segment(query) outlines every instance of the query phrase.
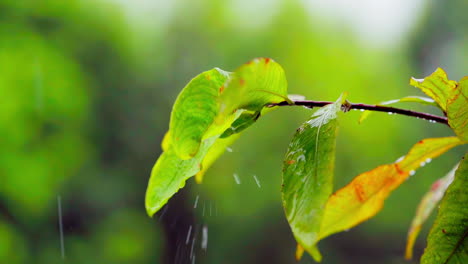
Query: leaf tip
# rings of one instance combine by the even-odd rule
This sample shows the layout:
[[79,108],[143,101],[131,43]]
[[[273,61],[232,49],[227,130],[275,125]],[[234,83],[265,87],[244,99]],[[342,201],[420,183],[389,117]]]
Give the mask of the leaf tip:
[[304,249],[298,242],[295,255],[296,261],[300,261],[304,253]]

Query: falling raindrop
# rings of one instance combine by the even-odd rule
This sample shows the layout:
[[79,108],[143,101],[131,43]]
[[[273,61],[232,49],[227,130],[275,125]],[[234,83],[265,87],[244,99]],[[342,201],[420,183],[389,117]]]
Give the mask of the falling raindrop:
[[205,216],[205,213],[206,201],[204,201],[203,206],[202,216]]
[[199,196],[198,194],[195,200],[194,207],[194,209],[197,208],[198,200],[199,200]]
[[208,241],[208,227],[205,225],[204,224],[202,231],[202,237],[201,248],[205,250],[206,252]]
[[190,237],[192,229],[192,225],[190,225],[187,235],[186,242],[186,244],[187,246],[190,240]]
[[60,237],[61,255],[62,259],[66,258],[65,257],[64,240],[63,226],[62,215],[61,196],[57,196],[58,208],[59,226]]
[[261,186],[259,181],[257,177],[255,176],[257,175],[253,175],[253,177],[258,187],[261,188]]
[[196,241],[196,234],[195,234],[192,240],[192,244],[190,254],[190,259],[192,259],[193,255],[194,246]]
[[241,184],[241,182],[239,176],[235,173],[234,172],[233,176],[235,180],[236,184]]
[[159,217],[160,222],[162,218],[163,218],[167,211],[169,207],[169,205],[166,205],[161,213]]

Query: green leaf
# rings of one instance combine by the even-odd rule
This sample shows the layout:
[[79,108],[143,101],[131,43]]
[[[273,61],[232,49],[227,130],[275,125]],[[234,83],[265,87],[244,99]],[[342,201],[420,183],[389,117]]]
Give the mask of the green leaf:
[[298,249],[303,248],[317,261],[321,261],[321,256],[316,246],[323,213],[323,209],[330,194],[333,188],[333,175],[335,156],[335,145],[337,129],[337,113],[340,109],[342,100],[341,97],[337,102],[321,108],[313,114],[312,119],[304,123],[296,132],[288,148],[285,158],[283,168],[283,178],[282,197],[285,213],[294,235],[299,245]]
[[[398,99],[396,99],[382,102],[376,105],[390,105],[403,102],[410,102],[422,104],[427,105],[438,106],[433,99],[424,97],[416,96],[409,96]],[[364,111],[361,115],[360,120],[359,118],[359,123],[361,123],[373,112],[371,111]]]
[[450,97],[453,90],[456,89],[457,83],[454,81],[448,79],[447,75],[443,69],[438,68],[431,75],[423,79],[419,79],[413,78],[410,79],[410,85],[414,86],[422,90],[426,94],[430,97],[435,100],[444,113],[448,112],[447,111],[447,101]]
[[175,152],[173,148],[171,148],[161,154],[152,170],[151,175],[146,194],[145,205],[148,215],[151,216],[166,204],[170,197],[172,197],[178,190],[184,186],[187,179],[193,176],[201,170],[201,162],[211,146],[215,143],[217,137],[214,137],[203,141],[200,150],[194,158],[186,160],[180,159]]
[[417,79],[413,78],[410,80],[410,84],[421,89],[425,93],[435,100],[439,106],[447,116],[449,125],[462,140],[468,140],[468,76],[464,76],[459,83],[453,80],[449,80],[447,75],[443,69],[439,68],[433,73],[424,79]]
[[283,101],[291,102],[287,97],[287,83],[281,66],[272,60],[265,58],[259,58],[239,67],[234,73],[229,73],[216,68],[201,74],[190,81],[178,96],[173,108],[169,129],[164,138],[162,144],[163,152],[153,168],[147,190],[145,203],[147,211],[150,216],[157,212],[180,188],[184,186],[187,179],[195,175],[197,182],[201,182],[203,175],[211,165],[238,137],[240,132],[254,123],[261,114],[271,111],[274,107],[263,108],[265,106]]
[[466,77],[462,78],[448,100],[447,111],[448,122],[450,126],[459,137],[463,140],[468,140],[468,76],[464,76]]
[[468,263],[468,241],[467,237],[468,233],[468,195],[467,191],[468,183],[468,152],[460,163],[460,165],[455,173],[455,178],[445,194],[440,205],[436,220],[429,233],[427,240],[427,246],[421,259],[421,263],[425,264],[434,263],[445,263],[458,264]]
[[282,67],[277,63],[271,59],[267,58],[257,58],[243,65],[237,69],[227,83],[220,97],[221,106],[219,118],[222,119],[239,109],[245,109],[254,112],[259,112],[265,106],[274,103],[278,103],[284,101],[289,101],[287,94],[287,81]]
[[217,99],[220,92],[220,87],[228,80],[229,73],[216,68],[209,71],[203,72],[191,80],[180,93],[175,102],[172,110],[169,128],[171,139],[171,143],[176,154],[182,159],[190,159],[196,155],[205,134],[214,121],[218,113],[219,103]]
[[405,253],[405,257],[408,261],[412,258],[412,253],[414,244],[419,233],[424,223],[430,215],[435,207],[439,202],[442,198],[445,192],[454,179],[455,172],[458,167],[458,163],[447,175],[439,179],[432,185],[430,190],[426,193],[418,206],[416,214],[412,221],[410,229],[408,233],[406,249]]

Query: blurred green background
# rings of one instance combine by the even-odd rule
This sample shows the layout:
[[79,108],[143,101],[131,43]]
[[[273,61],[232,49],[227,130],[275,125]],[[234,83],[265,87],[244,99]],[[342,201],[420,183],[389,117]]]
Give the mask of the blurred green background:
[[[151,169],[160,152],[160,142],[168,126],[171,107],[179,91],[196,74],[214,67],[230,70],[255,57],[272,57],[285,68],[290,93],[303,94],[309,99],[334,100],[343,91],[348,91],[351,102],[372,103],[420,93],[408,85],[409,76],[424,77],[440,66],[448,72],[451,79],[458,80],[468,71],[468,3],[463,0],[363,1],[350,4],[346,1],[305,1],[294,0],[256,1],[178,0],[174,1],[76,0],[0,0],[0,263],[263,263],[294,263],[295,242],[282,211],[280,190],[282,157],[295,130],[312,112],[303,108],[282,108],[263,117],[236,142],[209,171],[202,185],[196,185],[192,179],[153,219],[147,217],[144,207],[144,194]],[[451,169],[464,152],[459,148],[448,153],[420,170],[387,200],[384,210],[374,218],[347,232],[335,235],[319,243],[326,263],[408,263],[403,260],[406,233],[420,198],[429,188],[431,183]],[[359,112],[349,112],[342,117],[337,148],[336,188],[341,187],[358,174],[381,164],[394,161],[421,138],[453,135],[444,125],[394,115],[374,114],[364,124],[358,125]],[[425,245],[426,227],[417,242],[414,254],[418,259]],[[62,256],[59,226],[59,204],[61,209],[64,239]],[[427,107],[403,105],[418,110],[438,113]],[[204,229],[208,236],[207,249],[201,247]],[[186,243],[189,228],[195,241]],[[233,173],[239,174],[241,184],[235,184]],[[307,255],[300,263],[314,263]],[[254,181],[253,174],[259,179],[261,188]]]

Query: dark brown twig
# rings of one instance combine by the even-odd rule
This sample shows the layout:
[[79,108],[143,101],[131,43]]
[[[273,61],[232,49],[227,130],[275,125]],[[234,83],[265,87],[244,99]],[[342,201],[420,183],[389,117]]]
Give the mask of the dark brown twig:
[[[427,113],[413,111],[411,110],[397,108],[393,107],[377,105],[373,105],[358,103],[349,103],[346,108],[353,109],[372,111],[385,112],[391,114],[397,114],[409,116],[427,120],[431,122],[444,124],[449,125],[446,117],[439,116]],[[322,101],[302,100],[293,101],[293,104],[289,104],[289,103],[285,101],[271,106],[291,106],[295,105],[298,106],[302,106],[310,108],[317,107],[322,107],[326,105],[334,103],[330,101]]]

